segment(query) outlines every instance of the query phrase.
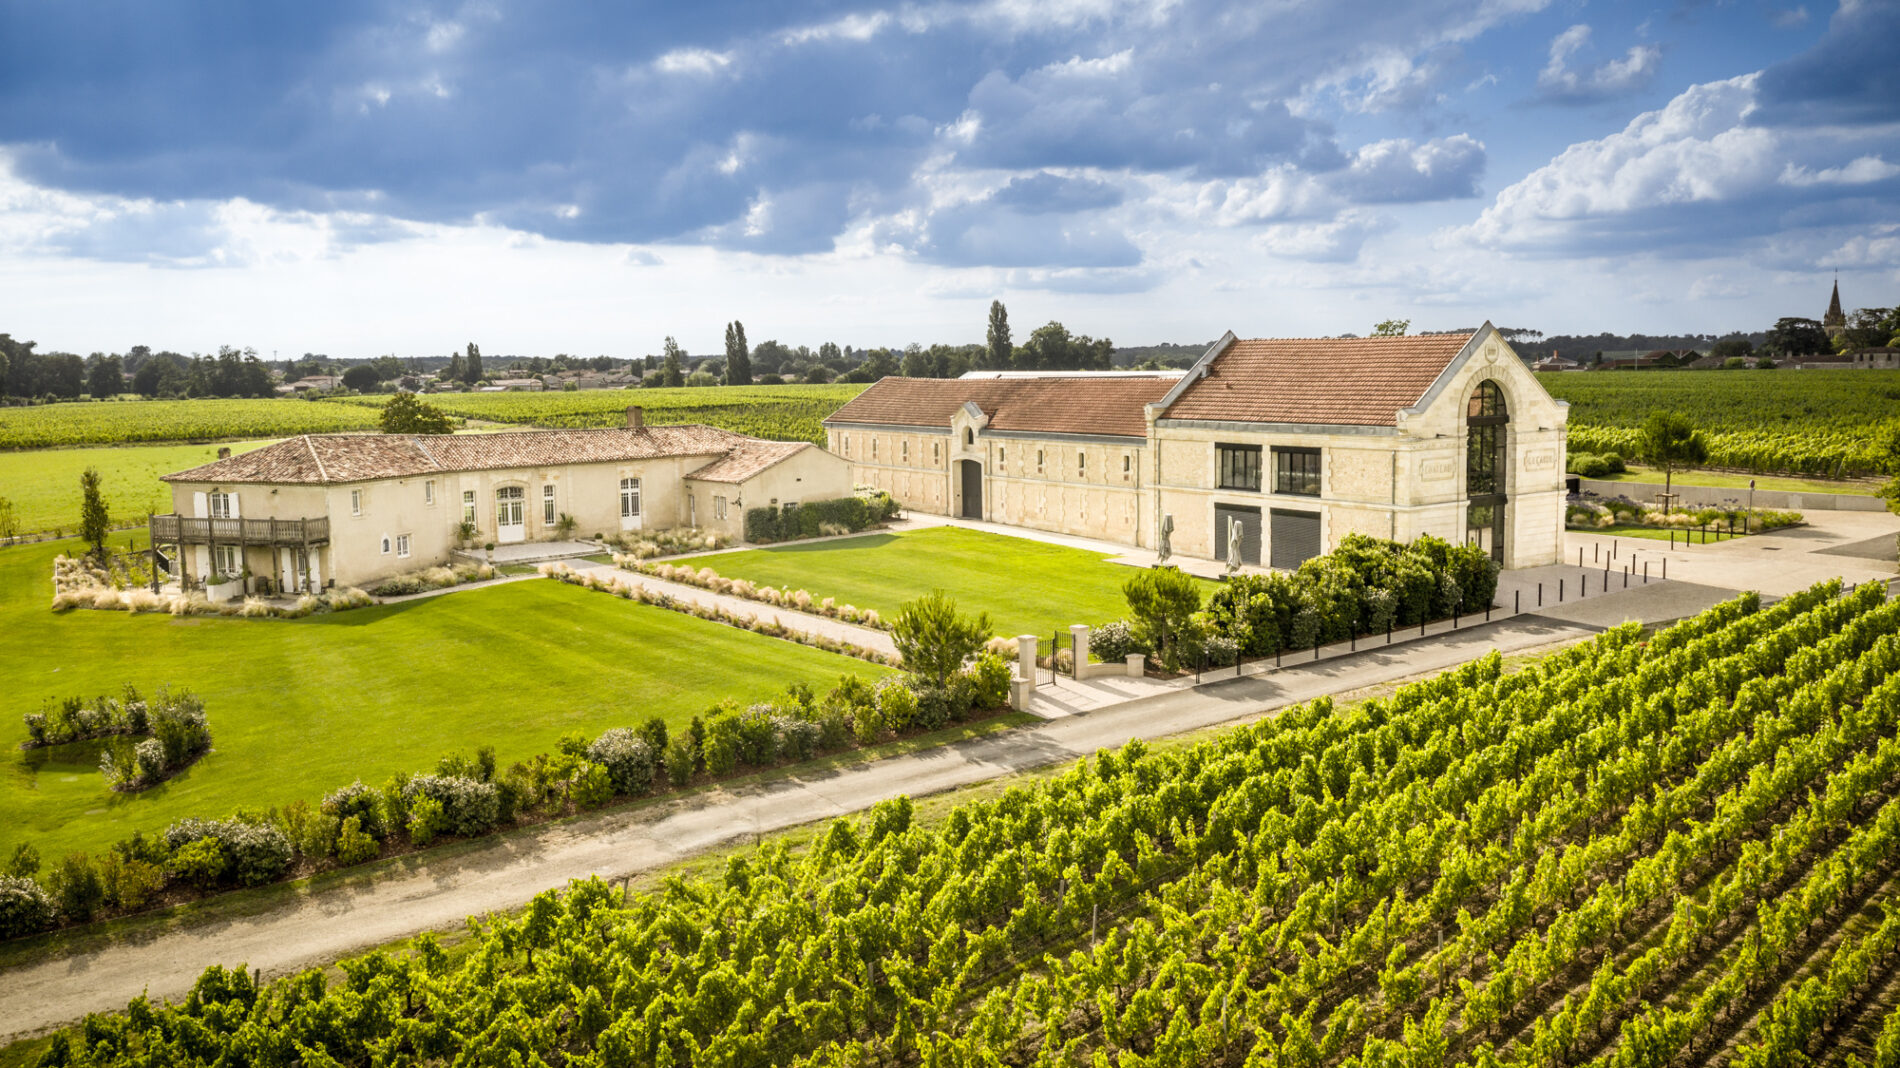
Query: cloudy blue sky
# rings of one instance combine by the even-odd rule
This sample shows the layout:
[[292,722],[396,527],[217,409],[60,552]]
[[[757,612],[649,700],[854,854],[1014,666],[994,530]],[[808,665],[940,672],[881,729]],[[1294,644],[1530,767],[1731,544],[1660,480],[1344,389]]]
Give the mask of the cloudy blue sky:
[[1358,331],[1392,315],[1429,330],[1492,321],[1556,332],[1756,329],[1784,314],[1819,315],[1836,268],[1849,306],[1900,303],[1900,1],[1688,0],[1658,6],[1560,0],[1143,0],[594,4],[539,2],[259,4],[0,1],[0,330],[79,352],[145,344],[188,350],[248,344],[268,353],[438,354],[472,339],[491,352],[645,354],[671,333],[696,352],[718,348],[726,319],[743,319],[753,340],[866,345],[979,340],[989,300],[1005,299],[1019,334],[1048,319],[1125,344]]

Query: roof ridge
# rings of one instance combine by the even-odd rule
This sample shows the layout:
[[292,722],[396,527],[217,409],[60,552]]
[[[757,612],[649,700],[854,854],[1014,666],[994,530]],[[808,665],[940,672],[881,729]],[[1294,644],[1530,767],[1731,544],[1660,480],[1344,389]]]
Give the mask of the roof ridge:
[[304,434],[303,441],[317,467],[320,479],[325,483],[329,482],[328,475],[321,458],[311,441],[312,435]]

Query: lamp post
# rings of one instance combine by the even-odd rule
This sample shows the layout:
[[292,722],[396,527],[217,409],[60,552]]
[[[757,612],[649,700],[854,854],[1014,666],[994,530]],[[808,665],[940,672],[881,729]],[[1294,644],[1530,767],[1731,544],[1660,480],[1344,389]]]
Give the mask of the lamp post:
[[1752,518],[1754,493],[1756,485],[1756,479],[1751,478],[1749,482],[1749,491],[1748,508],[1744,518],[1744,534],[1748,533]]

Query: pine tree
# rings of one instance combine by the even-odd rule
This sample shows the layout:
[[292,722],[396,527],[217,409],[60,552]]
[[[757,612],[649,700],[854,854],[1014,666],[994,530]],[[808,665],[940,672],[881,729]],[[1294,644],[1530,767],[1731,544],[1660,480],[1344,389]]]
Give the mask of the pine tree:
[[1012,343],[1006,308],[1000,300],[993,300],[990,307],[987,340],[988,350],[986,366],[993,369],[1009,368],[1012,358]]
[[467,352],[464,370],[464,380],[472,385],[479,383],[483,377],[482,361],[479,347],[471,341],[467,346]]
[[684,378],[682,367],[683,352],[674,338],[668,335],[664,340],[663,350],[664,354],[662,386],[674,388],[683,386]]
[[727,324],[725,342],[727,362],[725,384],[730,385],[748,385],[752,383],[748,346],[743,325],[739,320]]
[[80,535],[90,546],[92,556],[102,558],[104,554],[104,545],[109,529],[109,515],[100,487],[100,475],[96,468],[89,467],[81,474],[82,504],[80,523]]

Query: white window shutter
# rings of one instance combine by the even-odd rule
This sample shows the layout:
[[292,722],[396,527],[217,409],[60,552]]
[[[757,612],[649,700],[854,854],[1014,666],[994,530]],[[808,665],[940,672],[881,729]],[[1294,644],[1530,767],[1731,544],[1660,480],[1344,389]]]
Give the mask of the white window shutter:
[[228,494],[230,518],[234,519],[239,518],[241,514],[239,508],[239,495],[234,491]]
[[193,492],[193,506],[195,517],[205,517],[209,516],[206,492]]

